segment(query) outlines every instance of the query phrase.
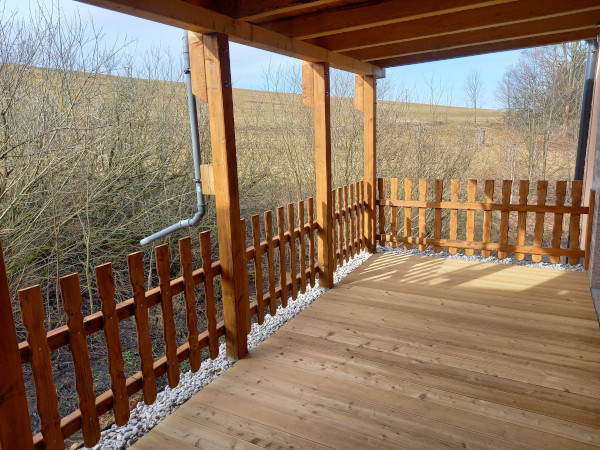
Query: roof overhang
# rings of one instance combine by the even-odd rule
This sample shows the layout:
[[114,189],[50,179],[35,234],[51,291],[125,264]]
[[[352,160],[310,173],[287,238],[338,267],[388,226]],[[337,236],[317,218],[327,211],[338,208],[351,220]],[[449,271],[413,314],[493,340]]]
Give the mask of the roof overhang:
[[232,41],[313,62],[328,62],[332,67],[363,75],[385,76],[385,67],[390,67],[493,52],[553,44],[597,37],[597,26],[600,22],[600,2],[596,0],[357,0],[140,0],[79,0],[83,2],[205,34],[215,32],[226,33]]

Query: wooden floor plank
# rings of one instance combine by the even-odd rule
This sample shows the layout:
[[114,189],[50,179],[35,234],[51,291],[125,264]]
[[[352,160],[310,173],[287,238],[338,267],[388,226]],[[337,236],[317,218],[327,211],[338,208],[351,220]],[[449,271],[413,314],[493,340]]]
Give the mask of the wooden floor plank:
[[600,333],[584,273],[396,254],[379,253],[368,260],[337,285],[166,419],[134,446],[144,449],[185,448],[398,448],[419,449],[456,448],[600,448]]
[[198,423],[221,432],[233,435],[240,439],[245,440],[255,445],[267,448],[297,448],[321,450],[331,448],[322,444],[299,437],[293,434],[283,432],[258,422],[259,421],[249,419],[218,409],[206,405],[193,402],[189,402],[186,406],[185,410],[176,410],[173,414],[183,417],[193,422]]
[[464,358],[445,355],[443,353],[433,354],[398,346],[394,351],[388,352],[368,348],[329,341],[302,334],[292,333],[282,330],[279,336],[279,342],[288,342],[282,345],[294,346],[299,344],[311,349],[318,354],[323,349],[357,358],[363,358],[395,366],[407,359],[431,366],[439,365],[440,367],[456,369],[512,380],[539,386],[543,386],[562,391],[567,391],[594,398],[600,398],[600,381],[592,378],[588,379],[560,377],[531,369],[517,369],[503,365],[486,362],[474,361]]
[[449,312],[439,311],[430,314],[425,314],[419,310],[418,305],[403,308],[398,305],[394,307],[396,314],[372,315],[374,308],[360,305],[353,305],[342,302],[332,296],[326,306],[322,304],[313,305],[315,312],[348,317],[355,317],[374,324],[388,324],[401,327],[407,322],[418,321],[425,325],[434,327],[460,324],[461,329],[491,333],[502,336],[513,336],[517,338],[542,343],[556,342],[559,347],[567,347],[585,354],[596,354],[596,350],[600,345],[600,335],[596,333],[576,333],[554,332],[543,327],[516,321],[511,322],[503,319],[484,315],[477,316],[464,314],[457,310]]
[[553,343],[529,341],[512,337],[508,340],[505,335],[493,334],[487,331],[459,329],[451,326],[433,328],[429,325],[405,320],[401,328],[392,326],[373,323],[373,326],[365,327],[364,319],[346,316],[329,314],[326,320],[317,312],[309,308],[293,323],[287,324],[286,327],[293,327],[300,323],[321,328],[330,331],[334,328],[353,334],[377,339],[386,338],[395,341],[407,341],[410,345],[419,347],[424,340],[427,346],[433,345],[429,339],[459,348],[478,349],[489,354],[490,359],[505,355],[514,356],[529,361],[536,361],[545,362],[562,367],[571,367],[596,372],[600,367],[600,355],[595,352],[584,352],[566,347],[560,347]]
[[406,306],[422,308],[432,312],[445,313],[460,313],[474,316],[479,315],[509,324],[514,323],[521,325],[529,329],[537,328],[568,332],[579,332],[582,328],[592,330],[598,329],[598,319],[592,320],[556,316],[547,312],[535,312],[506,308],[503,304],[487,305],[448,298],[441,299],[433,296],[410,294],[380,289],[343,289],[339,288],[330,298],[347,302],[353,302],[358,305],[368,306],[388,310],[395,308],[401,309]]
[[312,327],[307,322],[293,328],[286,328],[285,331],[293,332],[324,340],[381,352],[386,352],[403,356],[423,359],[427,358],[442,363],[450,358],[455,358],[457,362],[452,362],[445,364],[452,366],[458,364],[463,360],[465,365],[469,364],[475,367],[488,368],[484,373],[500,375],[496,368],[501,370],[508,367],[511,371],[515,370],[534,373],[540,376],[546,376],[575,381],[589,380],[597,387],[597,381],[593,378],[600,367],[595,367],[596,370],[585,370],[562,367],[558,365],[528,360],[499,354],[494,358],[490,358],[490,353],[435,343],[427,345],[414,346],[415,338],[409,342],[402,342],[396,339],[386,339],[383,335],[381,340],[377,338],[347,334],[342,331],[330,332],[336,327],[330,327],[329,331]]
[[[350,413],[361,420],[361,425],[366,422],[374,421],[388,428],[407,431],[419,437],[417,441],[413,441],[413,445],[421,439],[428,437],[450,445],[463,446],[465,440],[481,448],[523,448],[515,443],[496,438],[492,435],[474,432],[459,426],[449,425],[442,421],[429,418],[425,419],[413,411],[418,408],[402,410],[403,402],[383,402],[383,397],[390,397],[386,392],[374,390],[370,391],[371,396],[366,399],[355,394],[363,388],[351,382],[343,383],[337,380],[335,390],[323,389],[324,378],[319,377],[318,387],[303,384],[303,380],[294,376],[295,367],[279,364],[271,367],[267,376],[255,375],[248,371],[238,373],[233,378],[237,383],[232,385],[246,384],[254,391],[283,401],[287,398],[313,405],[318,404],[330,409]],[[409,444],[405,436],[400,444]],[[467,422],[463,414],[462,425]],[[490,427],[491,422],[486,426]]]
[[[483,307],[501,308],[518,313],[528,313],[532,315],[542,314],[546,316],[555,316],[560,319],[565,318],[591,322],[598,326],[597,317],[594,311],[590,311],[589,304],[578,304],[560,299],[547,298],[542,301],[525,298],[504,297],[497,293],[475,293],[453,289],[445,289],[444,299],[439,299],[439,288],[427,286],[416,286],[408,284],[398,285],[394,283],[382,283],[376,287],[371,286],[347,285],[338,286],[338,290],[342,292],[363,293],[367,294],[369,299],[385,301],[389,297],[397,296],[401,297],[412,297],[416,300],[422,297],[431,299],[448,300]],[[374,289],[384,297],[372,296]]]
[[172,448],[229,448],[243,450],[254,450],[262,448],[258,446],[237,438],[232,434],[222,433],[198,423],[189,420],[178,415],[170,415],[162,424],[166,425],[168,430],[168,434],[158,429],[144,436],[139,442],[135,444],[136,448],[164,450],[166,449],[157,445],[161,442],[155,442],[152,436],[156,433],[161,433],[175,440],[169,443]]
[[561,404],[598,413],[600,409],[596,398],[563,390],[533,384],[518,380],[513,380],[429,362],[418,359],[384,355],[377,352],[361,352],[354,349],[349,349],[341,355],[337,350],[330,350],[324,347],[316,348],[291,345],[289,342],[271,341],[262,345],[273,354],[261,353],[261,356],[275,360],[290,359],[298,363],[308,360],[317,361],[322,364],[331,364],[336,367],[342,367],[360,368],[371,372],[375,371],[389,377],[399,380],[410,381],[424,385],[461,393],[466,391],[473,393],[471,389],[485,389],[497,392],[510,392],[522,395],[531,395],[554,404]]
[[[323,400],[335,401],[339,408],[350,409],[354,412],[360,407],[366,408],[371,416],[383,413],[383,417],[408,415],[413,417],[415,422],[426,423],[428,427],[423,433],[439,433],[441,439],[458,439],[455,443],[469,442],[492,447],[511,446],[510,442],[500,440],[494,435],[501,434],[503,427],[513,428],[503,422],[515,423],[518,425],[540,430],[545,427],[551,433],[577,441],[591,441],[599,435],[594,428],[581,426],[567,421],[547,418],[540,426],[539,414],[533,414],[519,409],[481,402],[467,397],[452,395],[436,390],[390,391],[320,375],[316,380],[307,377],[307,373],[292,366],[287,366],[258,358],[251,366],[256,369],[262,367],[266,375],[259,375],[263,381],[268,381],[269,388],[280,389],[282,394],[288,394],[296,397],[308,392]],[[250,385],[259,381],[248,370],[241,381]],[[472,430],[474,420],[479,421],[482,426],[474,435]],[[591,439],[581,438],[588,434],[592,435]],[[255,369],[254,374],[263,372]],[[503,421],[498,428],[498,420]],[[474,414],[480,416],[474,419]]]

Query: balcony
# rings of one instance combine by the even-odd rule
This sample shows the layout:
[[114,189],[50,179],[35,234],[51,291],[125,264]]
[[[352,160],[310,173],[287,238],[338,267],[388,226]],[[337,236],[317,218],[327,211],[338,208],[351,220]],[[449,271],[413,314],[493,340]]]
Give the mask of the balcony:
[[247,448],[256,446],[270,448],[586,448],[600,445],[600,332],[584,273],[378,252],[370,259],[200,392],[133,446],[140,449],[176,448]]
[[[3,340],[6,374],[16,377],[6,386],[33,398],[17,375],[27,365],[33,379],[41,430],[32,438],[13,431],[4,436],[13,442],[20,439],[37,448],[61,448],[65,439],[80,432],[86,446],[95,446],[101,435],[100,417],[107,414],[120,427],[130,421],[130,398],[140,391],[146,406],[156,402],[161,375],[171,389],[179,386],[184,361],[193,374],[209,359],[220,357],[219,339],[224,337],[227,353],[242,341],[245,352],[252,320],[260,327],[267,317],[295,302],[298,295],[324,281],[324,253],[332,257],[331,267],[340,267],[367,249],[370,234],[379,244],[378,251],[305,310],[196,395],[135,445],[145,449],[164,445],[214,447],[257,444],[262,446],[409,447],[470,446],[571,448],[599,444],[600,410],[595,404],[600,396],[600,332],[584,268],[588,266],[590,239],[578,231],[593,215],[595,193],[591,192],[589,205],[582,205],[582,183],[558,181],[552,190],[544,180],[534,184],[521,180],[517,193],[509,180],[496,184],[492,181],[404,180],[404,195],[399,200],[399,179],[378,179],[377,220],[369,222],[363,180],[331,191],[331,234],[326,235],[315,219],[315,201],[311,198],[251,217],[248,226],[242,218],[238,243],[247,246],[238,278],[243,288],[235,322],[226,308],[222,322],[215,309],[226,275],[221,261],[212,261],[210,232],[200,233],[201,266],[195,268],[190,237],[179,240],[179,276],[172,277],[171,249],[165,244],[154,248],[158,287],[146,289],[146,272],[141,251],[126,256],[133,298],[115,305],[115,286],[111,263],[95,268],[101,311],[83,318],[79,274],[63,275],[60,284],[67,325],[49,331],[44,328],[44,299],[39,285],[19,290],[20,313],[28,338],[14,347]],[[51,354],[68,345],[80,408],[61,418],[60,414]],[[103,335],[112,388],[96,396],[87,336]],[[140,371],[125,379],[121,329],[126,319],[135,320]],[[164,355],[156,360],[148,320],[160,308]],[[186,343],[177,342],[175,312],[185,310]],[[199,329],[198,303],[203,303],[207,328]],[[4,315],[7,337],[15,326],[11,315]],[[28,405],[12,412],[29,422]],[[10,309],[10,295],[2,296],[3,308]],[[501,195],[495,195],[494,186],[501,186]]]

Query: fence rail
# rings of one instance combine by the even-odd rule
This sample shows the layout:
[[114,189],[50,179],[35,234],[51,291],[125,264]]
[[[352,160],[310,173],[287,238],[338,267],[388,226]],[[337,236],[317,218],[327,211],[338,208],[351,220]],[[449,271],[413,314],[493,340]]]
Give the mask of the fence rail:
[[[389,178],[389,198],[386,189],[386,179],[379,177],[377,206],[379,211],[378,239],[380,246],[389,242],[394,249],[401,243],[406,250],[417,244],[419,250],[425,250],[428,245],[438,254],[445,246],[452,255],[459,249],[464,249],[467,255],[473,255],[475,250],[480,250],[482,255],[488,257],[493,250],[501,260],[513,251],[517,260],[523,260],[526,254],[530,254],[533,261],[540,262],[543,255],[548,255],[552,263],[558,263],[561,257],[566,257],[569,264],[577,264],[580,258],[584,258],[584,267],[588,269],[589,259],[590,233],[588,233],[582,246],[580,240],[580,228],[582,216],[586,216],[590,231],[595,199],[593,190],[589,206],[582,206],[582,181],[571,181],[570,195],[567,199],[568,181],[558,181],[554,190],[555,204],[547,204],[548,182],[541,180],[536,183],[536,204],[529,204],[530,180],[521,180],[518,189],[519,203],[513,203],[513,185],[511,180],[502,181],[501,202],[494,202],[494,180],[486,180],[478,202],[478,180],[468,180],[466,196],[460,201],[460,180],[450,180],[450,199],[444,201],[444,180],[435,180],[433,192],[428,189],[428,180],[420,179],[418,183],[418,200],[413,199],[413,179],[404,179],[404,199],[399,199],[399,179]],[[545,223],[548,214],[553,218],[551,236],[545,236]],[[528,213],[535,213],[533,231],[528,233]],[[517,213],[512,218],[514,243],[509,243],[511,227],[511,213]],[[418,226],[413,226],[413,208],[418,211]],[[466,217],[459,228],[459,211],[466,211]],[[403,216],[403,226],[400,233],[398,218],[400,212]],[[563,222],[565,214],[569,215],[569,226],[565,229]],[[387,227],[386,208],[389,208],[389,228]],[[493,230],[497,232],[497,242],[492,241]],[[562,245],[568,231],[568,246]],[[525,245],[529,233],[532,245]],[[494,221],[493,212],[498,212],[500,217]],[[447,237],[441,236],[446,223]],[[463,232],[465,239],[458,239],[459,231]],[[428,221],[427,211],[433,211]],[[482,216],[477,217],[476,212],[482,212]],[[434,200],[426,199],[433,194]],[[480,236],[480,240],[475,239],[476,234]]]
[[[67,325],[47,331],[44,326],[45,310],[40,285],[18,290],[22,319],[27,331],[27,339],[17,344],[20,364],[31,364],[41,431],[33,436],[33,448],[64,448],[64,440],[81,430],[85,446],[93,446],[98,442],[100,435],[99,417],[112,409],[116,425],[125,425],[129,420],[129,397],[142,390],[146,404],[154,403],[157,392],[157,378],[166,374],[169,387],[175,387],[179,382],[179,365],[188,359],[192,371],[198,371],[201,365],[201,350],[208,347],[210,359],[219,355],[218,339],[225,334],[224,321],[217,322],[214,279],[221,274],[220,262],[211,260],[212,250],[210,232],[201,232],[200,237],[202,267],[192,268],[192,246],[190,236],[178,241],[181,276],[172,279],[168,244],[154,248],[159,285],[149,290],[145,289],[145,273],[141,251],[127,256],[129,276],[133,297],[116,305],[112,265],[108,263],[94,268],[101,310],[84,318],[81,312],[82,303],[79,274],[72,274],[60,278],[64,309],[68,319]],[[247,276],[246,298],[248,306],[248,333],[252,316],[256,315],[258,324],[264,323],[265,311],[274,316],[279,298],[283,307],[287,306],[288,294],[293,299],[315,284],[318,268],[315,241],[317,226],[314,217],[314,199],[309,199],[277,209],[277,234],[273,234],[273,213],[266,210],[262,229],[259,215],[252,216],[250,225],[252,245],[246,248],[246,259],[254,272],[255,299],[250,302],[250,283]],[[52,368],[51,353],[68,345],[73,358],[76,389],[80,407],[64,417],[60,417]],[[86,336],[104,332],[111,388],[95,397]],[[133,316],[136,323],[141,371],[125,379],[123,352],[121,347],[119,323]],[[157,360],[153,358],[148,318],[149,310],[159,304],[162,312],[165,355]],[[188,340],[177,348],[173,308],[174,297],[183,293]],[[199,333],[195,287],[204,284],[207,329]],[[30,422],[27,403],[9,412],[20,421]],[[0,256],[0,269],[3,294],[8,291],[4,261]],[[3,429],[3,442],[20,442],[12,431]],[[12,307],[7,293],[1,300],[3,313]],[[5,389],[23,388],[24,381],[17,381]],[[352,202],[354,217],[360,209]],[[246,227],[243,219],[243,238],[246,242]],[[0,409],[5,406],[0,398]]]

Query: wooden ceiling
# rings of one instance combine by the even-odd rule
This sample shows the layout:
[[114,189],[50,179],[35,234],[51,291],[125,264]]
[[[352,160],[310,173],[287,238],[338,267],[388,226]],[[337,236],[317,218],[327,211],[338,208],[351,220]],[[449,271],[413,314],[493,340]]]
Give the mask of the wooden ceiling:
[[229,34],[229,40],[314,62],[325,61],[338,68],[361,74],[384,75],[384,68],[451,58],[593,38],[597,36],[596,24],[600,24],[600,0],[301,0],[80,0],[87,3],[203,33],[218,32]]

